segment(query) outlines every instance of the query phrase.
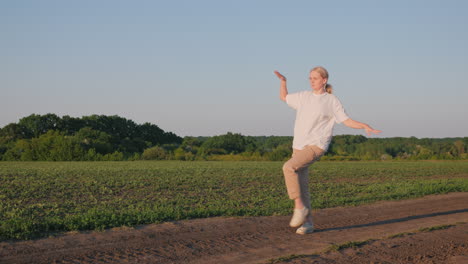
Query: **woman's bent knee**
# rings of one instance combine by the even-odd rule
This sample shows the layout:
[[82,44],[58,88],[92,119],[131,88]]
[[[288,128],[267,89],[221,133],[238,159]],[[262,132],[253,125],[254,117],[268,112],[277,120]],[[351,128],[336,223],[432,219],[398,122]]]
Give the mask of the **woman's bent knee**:
[[291,166],[291,164],[287,162],[285,164],[284,162],[282,169],[284,173],[293,172],[296,170]]

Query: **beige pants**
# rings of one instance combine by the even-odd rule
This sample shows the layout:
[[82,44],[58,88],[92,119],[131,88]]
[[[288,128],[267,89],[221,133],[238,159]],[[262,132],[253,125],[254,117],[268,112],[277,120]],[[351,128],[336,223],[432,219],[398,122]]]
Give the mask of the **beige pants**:
[[308,167],[324,154],[324,150],[314,145],[307,145],[303,150],[293,149],[293,153],[291,158],[283,166],[283,171],[288,194],[290,199],[295,199],[300,197],[304,204],[308,209],[311,209],[310,201],[310,197],[308,179]]

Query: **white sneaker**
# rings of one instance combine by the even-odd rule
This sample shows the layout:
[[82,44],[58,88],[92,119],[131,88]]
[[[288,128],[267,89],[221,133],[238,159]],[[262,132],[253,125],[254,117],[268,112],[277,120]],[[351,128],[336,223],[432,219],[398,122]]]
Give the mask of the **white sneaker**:
[[293,227],[297,227],[303,224],[309,212],[308,208],[306,207],[305,207],[301,209],[294,209],[293,217],[292,218],[290,222],[290,226]]
[[296,230],[296,233],[299,234],[303,235],[306,234],[312,233],[314,230],[314,225],[309,223],[304,223],[301,227]]

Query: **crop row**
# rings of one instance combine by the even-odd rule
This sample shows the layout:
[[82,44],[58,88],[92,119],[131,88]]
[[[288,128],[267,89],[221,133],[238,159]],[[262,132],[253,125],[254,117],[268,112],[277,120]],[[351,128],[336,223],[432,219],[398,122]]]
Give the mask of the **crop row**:
[[[130,226],[176,220],[217,216],[235,216],[290,215],[292,203],[287,197],[280,162],[223,162],[139,161],[135,162],[0,162],[0,240],[15,239],[29,239],[43,236],[50,233],[77,230],[100,230],[113,227]],[[468,191],[468,163],[451,161],[421,162],[319,162],[313,165],[310,171],[312,202],[313,209],[360,204],[383,200],[405,199],[431,194]]]

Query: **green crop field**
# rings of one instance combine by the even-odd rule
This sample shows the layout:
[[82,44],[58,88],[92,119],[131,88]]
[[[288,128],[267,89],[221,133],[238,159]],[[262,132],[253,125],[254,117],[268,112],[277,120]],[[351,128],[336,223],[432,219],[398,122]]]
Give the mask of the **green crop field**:
[[[101,230],[105,228],[153,223],[175,220],[216,216],[234,216],[287,215],[291,213],[292,203],[287,196],[281,169],[283,162],[216,162],[136,161],[132,162],[0,162],[0,240],[38,238],[54,232],[77,230]],[[417,162],[319,162],[310,167],[312,203],[314,208],[357,205],[382,200],[394,200],[411,198],[431,194],[468,191],[468,161],[421,161]]]

